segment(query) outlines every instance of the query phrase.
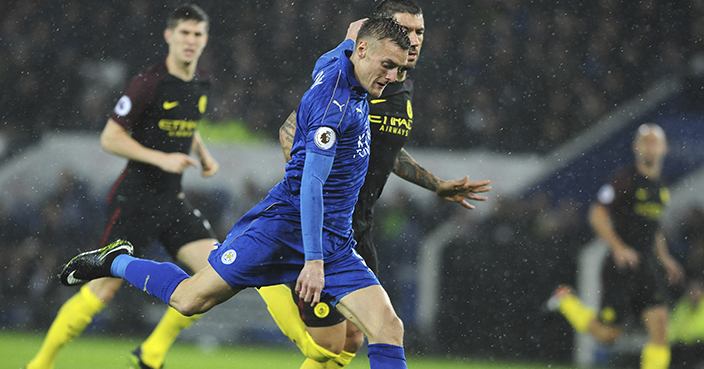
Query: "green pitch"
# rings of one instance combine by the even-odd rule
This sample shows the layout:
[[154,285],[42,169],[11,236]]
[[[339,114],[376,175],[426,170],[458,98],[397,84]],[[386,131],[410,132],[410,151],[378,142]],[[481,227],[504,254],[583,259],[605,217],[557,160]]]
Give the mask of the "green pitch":
[[[303,357],[293,346],[281,348],[271,347],[235,347],[225,346],[206,350],[194,344],[176,344],[167,355],[166,368],[171,369],[202,368],[217,369],[221,368],[234,369],[286,368],[299,369]],[[111,338],[86,336],[75,340],[62,350],[58,357],[55,369],[125,369],[127,365],[127,354],[141,342],[134,339]],[[21,369],[38,349],[43,338],[43,334],[34,334],[0,330],[0,368]],[[510,362],[503,363],[461,360],[453,360],[425,357],[408,357],[408,368],[439,369],[459,369],[463,368],[482,369],[536,369],[540,368],[563,369],[572,369],[568,367],[542,364],[529,364]],[[358,355],[347,368],[352,369],[368,368],[368,361],[365,355]]]

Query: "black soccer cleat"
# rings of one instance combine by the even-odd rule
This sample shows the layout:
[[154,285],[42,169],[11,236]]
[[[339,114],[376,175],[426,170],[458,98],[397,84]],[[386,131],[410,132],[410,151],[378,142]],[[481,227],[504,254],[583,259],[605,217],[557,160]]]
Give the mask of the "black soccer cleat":
[[100,249],[82,253],[73,258],[64,266],[62,271],[59,276],[61,283],[67,286],[72,286],[82,284],[94,279],[105,277],[112,277],[111,270],[112,261],[119,255],[123,254],[132,255],[134,249],[130,242],[123,240],[118,240]]
[[143,362],[141,357],[142,353],[141,346],[139,346],[133,350],[129,358],[129,369],[160,369],[164,366],[156,368],[149,366]]

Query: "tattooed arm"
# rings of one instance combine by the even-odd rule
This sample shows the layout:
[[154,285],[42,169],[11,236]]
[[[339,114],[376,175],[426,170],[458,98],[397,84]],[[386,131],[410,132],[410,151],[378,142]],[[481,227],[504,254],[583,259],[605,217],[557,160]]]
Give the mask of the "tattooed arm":
[[296,129],[296,111],[294,110],[288,117],[284,123],[279,130],[279,137],[280,143],[287,163],[291,158],[290,154]]
[[440,197],[449,201],[457,202],[464,207],[468,209],[474,209],[474,206],[468,203],[467,200],[486,201],[486,197],[476,195],[474,194],[490,191],[489,180],[478,182],[469,182],[469,175],[461,180],[452,180],[446,181],[440,179],[422,167],[407,153],[405,149],[401,149],[394,166],[393,171],[396,175],[405,180],[432,191]]

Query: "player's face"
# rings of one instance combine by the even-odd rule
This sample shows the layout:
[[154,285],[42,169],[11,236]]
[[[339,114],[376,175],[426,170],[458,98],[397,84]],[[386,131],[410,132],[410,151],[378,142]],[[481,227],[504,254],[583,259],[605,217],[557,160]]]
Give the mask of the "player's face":
[[408,60],[405,68],[410,69],[414,68],[418,60],[424,37],[424,19],[422,14],[415,15],[408,13],[395,13],[394,16],[395,20],[406,30],[411,43],[411,47],[408,53]]
[[359,64],[355,66],[355,74],[359,82],[367,91],[371,95],[376,97],[380,96],[384,88],[388,83],[395,82],[399,68],[407,64],[408,53],[389,39],[380,40],[360,41],[356,50],[360,58]]
[[634,146],[635,155],[637,160],[649,166],[652,166],[661,162],[666,154],[667,148],[666,140],[660,135],[652,132],[639,137]]
[[186,64],[197,63],[200,56],[207,43],[208,38],[207,27],[206,23],[193,20],[181,21],[174,29],[167,28],[164,35],[169,48],[169,53],[175,57],[177,61]]

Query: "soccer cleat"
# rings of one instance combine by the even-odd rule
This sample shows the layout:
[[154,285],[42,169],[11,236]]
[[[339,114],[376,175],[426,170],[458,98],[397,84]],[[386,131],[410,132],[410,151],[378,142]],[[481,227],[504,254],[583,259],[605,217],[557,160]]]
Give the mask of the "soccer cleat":
[[569,294],[573,294],[573,290],[572,287],[565,285],[560,285],[552,294],[548,300],[543,304],[543,310],[547,312],[555,312],[559,310],[559,305],[563,298]]
[[156,368],[149,366],[143,362],[141,357],[142,353],[141,346],[139,346],[133,350],[129,358],[130,362],[129,363],[129,369],[160,369],[164,366]]
[[59,277],[62,284],[68,286],[72,286],[82,284],[94,279],[105,277],[111,277],[111,265],[113,260],[119,255],[123,254],[132,255],[134,247],[128,241],[122,240],[118,240],[100,249],[81,253],[69,261],[63,268]]

